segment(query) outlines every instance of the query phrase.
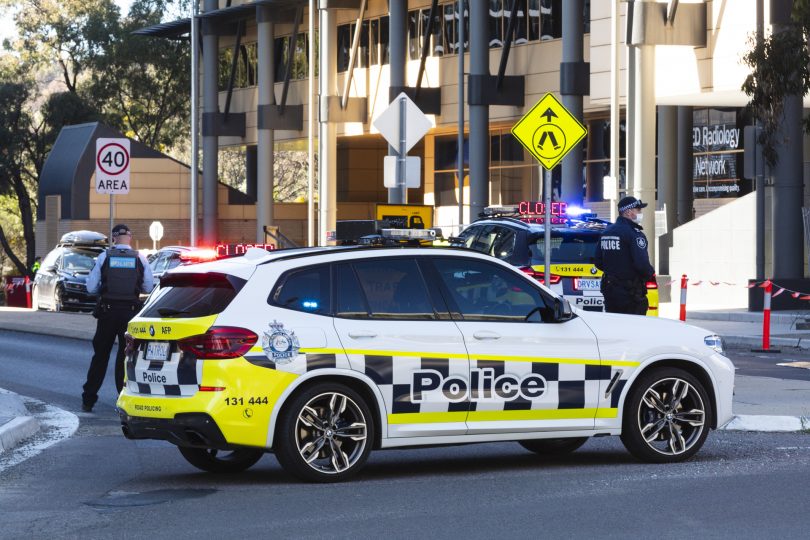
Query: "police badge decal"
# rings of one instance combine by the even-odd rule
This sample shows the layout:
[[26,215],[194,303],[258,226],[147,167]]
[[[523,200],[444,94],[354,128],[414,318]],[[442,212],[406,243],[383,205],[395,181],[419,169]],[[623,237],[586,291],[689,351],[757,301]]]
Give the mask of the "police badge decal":
[[646,249],[647,245],[647,242],[645,238],[641,237],[637,237],[636,240],[638,247],[642,249]]
[[283,364],[291,362],[298,354],[299,348],[299,342],[297,336],[291,331],[286,330],[281,323],[275,320],[269,324],[271,330],[263,332],[262,343],[262,348],[267,358],[279,364]]

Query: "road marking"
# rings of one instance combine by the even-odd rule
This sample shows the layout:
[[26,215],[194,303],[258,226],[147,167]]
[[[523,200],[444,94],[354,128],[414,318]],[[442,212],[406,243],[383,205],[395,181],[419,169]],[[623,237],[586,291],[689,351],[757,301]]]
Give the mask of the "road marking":
[[779,363],[776,365],[787,367],[799,368],[804,369],[810,369],[810,362],[804,361],[794,361],[792,362]]
[[26,406],[40,424],[40,429],[38,433],[19,446],[0,455],[0,472],[1,472],[39,454],[54,444],[72,436],[76,431],[79,425],[79,418],[74,414],[32,398],[20,396]]

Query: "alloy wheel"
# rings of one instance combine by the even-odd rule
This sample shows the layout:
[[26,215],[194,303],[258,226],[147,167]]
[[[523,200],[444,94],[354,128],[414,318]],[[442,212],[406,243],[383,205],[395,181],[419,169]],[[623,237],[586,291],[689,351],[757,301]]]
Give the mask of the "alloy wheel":
[[328,392],[317,395],[308,401],[299,411],[295,425],[296,445],[301,458],[314,470],[324,474],[339,474],[352,468],[363,456],[368,440],[368,431],[367,420],[360,407],[348,396],[339,392]]
[[701,394],[692,384],[681,378],[674,377],[657,380],[646,389],[639,403],[637,418],[639,431],[644,440],[652,450],[666,456],[677,456],[690,450],[700,439],[705,428],[706,410]]

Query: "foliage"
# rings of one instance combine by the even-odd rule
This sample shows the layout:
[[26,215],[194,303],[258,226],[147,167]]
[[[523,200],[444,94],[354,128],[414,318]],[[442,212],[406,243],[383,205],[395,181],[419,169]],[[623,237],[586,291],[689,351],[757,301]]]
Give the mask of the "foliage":
[[33,261],[37,182],[46,158],[63,126],[94,121],[102,121],[151,146],[170,153],[177,148],[187,148],[189,65],[188,43],[152,39],[131,34],[134,30],[160,22],[166,15],[177,16],[188,8],[188,0],[134,0],[127,16],[123,18],[113,0],[0,0],[0,12],[13,13],[19,37],[5,42],[6,53],[0,55],[0,192],[16,202],[15,219],[0,220],[0,245],[19,272],[24,273]]
[[[742,89],[750,98],[748,106],[752,114],[761,123],[762,131],[759,142],[763,145],[763,154],[769,166],[773,167],[777,161],[777,148],[780,144],[779,135],[779,127],[782,122],[785,98],[792,95],[805,96],[810,90],[810,56],[807,49],[807,39],[810,34],[810,0],[796,0],[793,6],[792,23],[766,36],[760,42],[754,37],[749,38],[749,50],[743,55],[743,60],[752,70],[742,85]],[[804,127],[806,132],[810,132],[810,122],[805,118]]]

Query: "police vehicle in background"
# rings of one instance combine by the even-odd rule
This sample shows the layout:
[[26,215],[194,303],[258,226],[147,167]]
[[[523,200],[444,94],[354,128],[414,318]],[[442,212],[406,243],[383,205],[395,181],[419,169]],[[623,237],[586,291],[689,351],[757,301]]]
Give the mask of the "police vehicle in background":
[[93,310],[97,297],[87,292],[86,279],[92,269],[99,254],[105,251],[108,245],[106,236],[98,232],[82,230],[64,234],[55,248],[45,256],[35,277],[32,287],[32,308],[37,309],[47,309],[55,311],[74,310]]
[[724,355],[717,335],[676,321],[619,315],[572,310],[567,300],[508,263],[464,249],[392,247],[386,245],[295,249],[273,252],[250,248],[244,256],[174,268],[128,327],[126,384],[116,403],[125,436],[131,439],[159,439],[174,443],[188,463],[206,471],[233,472],[247,469],[271,451],[286,470],[304,480],[326,482],[343,480],[359,472],[372,449],[515,440],[530,451],[545,455],[572,452],[594,436],[619,435],[633,456],[648,462],[675,462],[689,458],[701,448],[710,430],[730,421],[734,367]]
[[[564,296],[575,307],[588,311],[604,311],[604,299],[600,289],[602,273],[594,264],[594,256],[600,236],[609,223],[599,219],[585,210],[569,207],[564,203],[553,203],[551,211],[551,272],[548,280],[552,290]],[[544,210],[542,203],[523,202],[518,205],[488,207],[480,218],[464,229],[459,236],[450,239],[450,245],[467,248],[494,256],[516,266],[529,275],[543,282],[545,273]],[[647,283],[648,316],[658,316],[658,285],[654,280]]]

